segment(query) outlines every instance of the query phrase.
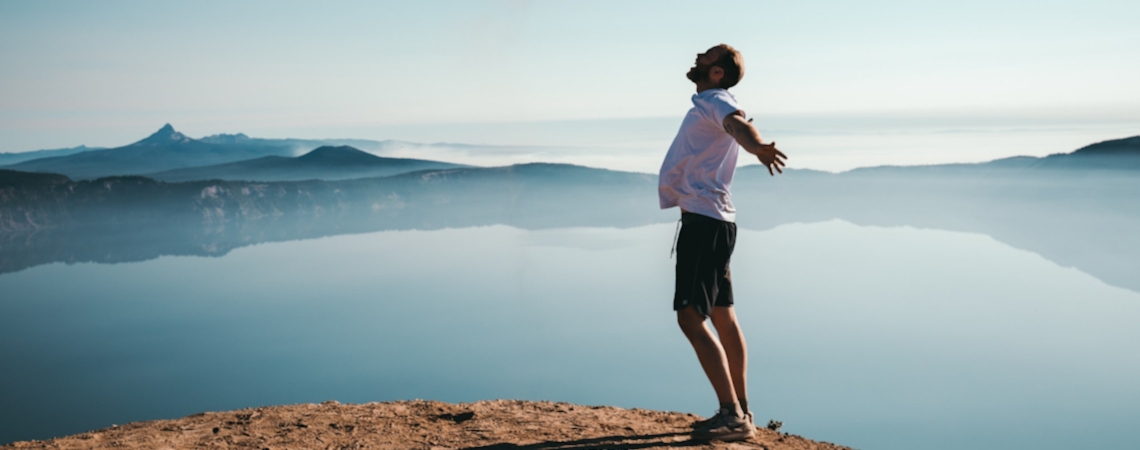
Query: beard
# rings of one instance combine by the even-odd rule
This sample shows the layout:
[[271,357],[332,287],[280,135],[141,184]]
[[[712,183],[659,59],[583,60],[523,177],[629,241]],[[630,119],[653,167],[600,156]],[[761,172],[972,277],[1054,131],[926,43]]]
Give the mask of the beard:
[[704,65],[698,64],[693,66],[690,70],[686,75],[688,79],[695,83],[697,83],[708,79],[711,69],[712,65]]

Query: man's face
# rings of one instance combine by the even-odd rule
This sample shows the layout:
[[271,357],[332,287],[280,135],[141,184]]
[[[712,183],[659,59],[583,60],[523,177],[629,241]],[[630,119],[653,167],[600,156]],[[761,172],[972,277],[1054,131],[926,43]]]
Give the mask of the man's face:
[[695,64],[686,75],[692,82],[697,83],[708,79],[714,63],[721,57],[725,50],[719,46],[710,48],[705,52],[697,55]]

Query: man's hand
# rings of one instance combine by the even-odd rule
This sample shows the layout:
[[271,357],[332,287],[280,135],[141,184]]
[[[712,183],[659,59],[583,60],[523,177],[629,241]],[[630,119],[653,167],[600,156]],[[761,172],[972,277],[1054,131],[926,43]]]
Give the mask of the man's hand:
[[784,160],[788,157],[776,148],[776,144],[774,141],[768,144],[761,144],[760,149],[755,152],[750,152],[756,155],[761,163],[766,166],[772,176],[774,176],[773,167],[778,172],[782,174],[782,167],[786,164]]
[[759,132],[751,125],[752,119],[745,121],[743,111],[737,111],[736,113],[726,116],[723,124],[725,129],[738,143],[746,151],[758,157],[759,161],[767,168],[773,177],[777,171],[782,174],[782,167],[786,165],[784,160],[788,157],[776,148],[775,142],[764,144]]

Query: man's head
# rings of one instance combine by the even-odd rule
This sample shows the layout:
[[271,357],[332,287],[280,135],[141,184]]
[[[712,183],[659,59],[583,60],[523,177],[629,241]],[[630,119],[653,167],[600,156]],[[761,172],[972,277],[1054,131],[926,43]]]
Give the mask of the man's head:
[[709,49],[704,53],[697,55],[696,65],[691,68],[687,75],[690,80],[697,84],[699,89],[704,85],[709,88],[722,88],[727,89],[735,86],[744,75],[744,64],[742,56],[739,51],[726,44],[720,44]]

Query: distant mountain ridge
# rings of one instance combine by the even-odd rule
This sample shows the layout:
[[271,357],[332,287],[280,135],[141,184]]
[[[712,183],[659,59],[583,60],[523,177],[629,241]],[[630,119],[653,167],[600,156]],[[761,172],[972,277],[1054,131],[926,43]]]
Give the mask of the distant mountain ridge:
[[175,182],[195,180],[293,181],[316,179],[331,180],[387,176],[420,170],[461,168],[470,166],[427,160],[379,157],[350,146],[323,146],[295,158],[272,156],[215,165],[170,170],[144,175],[157,180]]
[[[343,164],[339,172],[331,168],[331,160],[318,164],[315,158],[326,159],[331,157],[315,155],[290,163],[284,162],[317,148],[349,146],[366,152],[407,154],[416,152],[418,148],[446,148],[464,153],[478,151],[497,151],[511,146],[493,146],[447,143],[423,144],[393,140],[333,139],[314,140],[253,138],[243,133],[210,135],[199,139],[190,138],[167,123],[157,131],[133,144],[112,148],[95,148],[81,147],[0,155],[0,168],[30,172],[59,173],[78,180],[121,175],[142,175],[168,181],[185,181],[199,179],[282,181],[318,178],[330,180],[372,176],[387,176],[396,173],[394,168],[404,166],[401,170],[416,170],[464,166],[437,161],[389,158],[388,164],[394,170],[381,170],[379,162],[356,155],[361,163],[371,168],[350,169],[351,163]],[[986,162],[912,166],[883,166],[856,168],[836,175],[844,176],[883,175],[903,175],[924,176],[933,174],[986,176],[995,170],[1034,171],[1049,175],[1059,174],[1068,169],[1089,169],[1119,171],[1140,171],[1140,136],[1094,143],[1071,152],[1040,157],[1016,156]],[[788,176],[807,176],[810,171],[792,170]],[[313,163],[311,174],[302,169],[303,162]],[[817,176],[828,176],[825,171]]]
[[1062,153],[1050,155],[1041,158],[1021,157],[1000,159],[986,164],[1011,168],[1036,169],[1068,169],[1133,170],[1140,170],[1140,136],[1104,141],[1088,145],[1069,153]]
[[1011,170],[1054,175],[1076,169],[1106,171],[1140,172],[1140,135],[1127,138],[1108,140],[1088,145],[1069,153],[1059,153],[1041,157],[1017,156],[977,163],[959,163],[909,166],[897,166],[889,165],[857,168],[837,175],[882,175],[887,174],[910,175],[928,175],[936,173],[947,175],[985,175],[996,170]]
[[1120,156],[1124,155],[1133,156],[1140,156],[1140,136],[1132,136],[1134,137],[1112,140],[1108,140],[1088,145],[1073,152],[1071,154],[1090,155],[1107,155]]
[[24,152],[0,153],[0,166],[9,165],[31,160],[50,157],[63,156],[94,150],[100,150],[104,147],[88,147],[84,145],[67,148],[37,150]]
[[349,146],[371,153],[414,153],[421,149],[474,151],[478,150],[497,151],[517,148],[510,146],[456,144],[425,144],[394,140],[338,139],[268,139],[251,137],[243,133],[210,135],[199,139],[190,138],[167,124],[148,137],[127,145],[111,148],[78,148],[7,154],[0,154],[0,168],[31,172],[59,173],[78,180],[123,175],[142,175],[187,168],[216,165],[271,156],[290,158],[324,146]]
[[350,146],[322,146],[294,159],[301,161],[326,163],[335,164],[368,164],[374,161],[385,160],[385,158],[373,155]]
[[272,155],[289,157],[294,152],[293,148],[281,145],[245,144],[223,145],[192,139],[175,130],[169,123],[149,136],[126,146],[81,152],[75,154],[30,160],[3,167],[13,170],[60,173],[75,179],[86,179],[117,175],[135,175],[179,168],[215,164]]

